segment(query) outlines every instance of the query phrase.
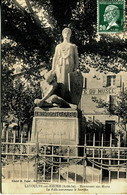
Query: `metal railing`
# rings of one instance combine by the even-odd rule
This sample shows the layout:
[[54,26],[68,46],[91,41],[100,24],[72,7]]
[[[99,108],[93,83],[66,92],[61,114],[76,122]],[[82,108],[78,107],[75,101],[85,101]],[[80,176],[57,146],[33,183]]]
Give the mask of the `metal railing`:
[[79,144],[72,145],[68,144],[68,145],[61,144],[61,140],[59,144],[51,143],[52,144],[38,143],[38,139],[36,142],[30,142],[30,137],[26,142],[21,133],[20,142],[17,143],[15,133],[13,135],[13,139],[9,140],[7,132],[6,140],[2,141],[2,173],[3,179],[31,179],[37,182],[56,182],[63,183],[61,182],[72,183],[87,183],[95,182],[99,183],[110,182],[114,179],[122,178],[127,179],[127,147],[120,147],[120,135],[119,137],[117,147],[112,146],[112,135],[110,135],[110,146],[105,146],[104,142],[103,135],[99,146],[96,146],[95,133],[93,136],[92,145],[86,145],[87,141],[85,136],[84,140],[85,144],[83,145],[77,145]]

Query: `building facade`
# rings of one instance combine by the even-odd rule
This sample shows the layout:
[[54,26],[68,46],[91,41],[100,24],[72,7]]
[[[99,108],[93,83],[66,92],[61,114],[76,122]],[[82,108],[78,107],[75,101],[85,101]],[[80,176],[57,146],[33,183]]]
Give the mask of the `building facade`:
[[[116,98],[119,93],[125,88],[127,87],[127,72],[121,72],[117,74],[109,73],[108,74],[100,73],[93,69],[91,69],[90,73],[88,73],[84,74],[84,81],[83,92],[81,100],[81,109],[84,117],[85,123],[90,125],[84,127],[88,134],[92,131],[96,133],[96,140],[100,140],[101,138],[101,133],[104,132],[105,134],[105,139],[108,143],[110,139],[110,135],[111,133],[114,139],[120,129],[122,131],[120,127],[120,117],[119,119],[117,115],[112,115],[108,112],[106,108],[99,107],[97,102],[93,100],[95,99],[100,100],[100,99],[105,102],[110,102],[110,109],[112,109],[112,105],[116,104]],[[123,141],[125,141],[126,137],[124,129],[123,132]]]

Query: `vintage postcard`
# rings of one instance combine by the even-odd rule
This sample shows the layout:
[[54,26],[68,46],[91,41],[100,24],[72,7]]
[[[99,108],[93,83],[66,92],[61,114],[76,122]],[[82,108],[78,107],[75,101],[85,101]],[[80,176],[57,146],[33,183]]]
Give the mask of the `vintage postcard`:
[[1,141],[1,190],[3,194],[123,194],[127,194],[127,0],[47,0],[2,0],[2,66],[2,105],[1,118],[2,122]]

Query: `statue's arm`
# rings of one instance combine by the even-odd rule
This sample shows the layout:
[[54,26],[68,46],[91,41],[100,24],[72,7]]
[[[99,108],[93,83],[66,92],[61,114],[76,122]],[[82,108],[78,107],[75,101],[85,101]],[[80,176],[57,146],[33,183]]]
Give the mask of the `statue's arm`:
[[75,46],[75,56],[74,54],[75,58],[75,70],[78,69],[79,65],[79,59],[77,46]]
[[58,44],[55,49],[55,53],[53,59],[52,66],[52,70],[55,70],[56,68],[56,63],[58,55]]

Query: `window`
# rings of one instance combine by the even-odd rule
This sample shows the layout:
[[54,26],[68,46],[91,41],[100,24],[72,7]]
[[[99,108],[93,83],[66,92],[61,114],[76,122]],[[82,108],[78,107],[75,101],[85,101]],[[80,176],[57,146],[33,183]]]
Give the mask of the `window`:
[[114,137],[115,129],[115,121],[105,121],[105,129],[106,137],[106,141],[109,141],[110,139],[110,135],[112,132],[112,139]]
[[112,76],[107,76],[107,86],[115,86],[116,84],[116,76],[114,75]]
[[116,103],[116,96],[114,95],[110,95],[109,97],[110,105],[110,109],[109,107],[110,111],[110,112],[114,112],[115,107]]
[[103,76],[103,87],[111,87],[116,86],[117,87],[121,87],[122,80],[121,75],[110,75],[106,76],[107,75]]

